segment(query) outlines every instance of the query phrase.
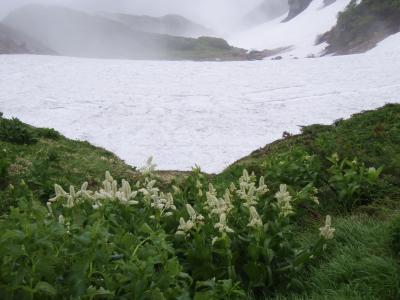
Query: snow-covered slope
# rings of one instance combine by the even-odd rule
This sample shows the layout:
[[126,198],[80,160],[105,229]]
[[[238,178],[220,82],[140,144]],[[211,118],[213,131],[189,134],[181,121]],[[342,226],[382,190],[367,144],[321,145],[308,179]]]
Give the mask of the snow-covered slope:
[[336,119],[367,109],[376,108],[388,102],[400,102],[400,52],[394,52],[383,44],[375,52],[359,55],[292,60],[248,62],[210,63],[101,60],[43,56],[0,56],[0,109],[9,117],[14,116],[34,125],[53,127],[72,138],[84,139],[114,152],[131,164],[142,165],[146,158],[153,154],[161,169],[177,169],[186,170],[197,163],[209,172],[220,171],[229,164],[258,148],[281,137],[283,131],[298,132],[299,126],[314,123],[329,123]]
[[337,0],[330,5],[325,7],[324,0],[314,0],[303,12],[288,22],[282,22],[286,17],[276,19],[236,35],[231,36],[228,40],[233,45],[245,48],[264,49],[273,49],[291,46],[292,50],[288,51],[285,55],[288,56],[305,57],[311,55],[318,55],[324,49],[325,45],[321,45],[315,46],[317,37],[331,29],[336,23],[338,13],[344,10],[351,0]]

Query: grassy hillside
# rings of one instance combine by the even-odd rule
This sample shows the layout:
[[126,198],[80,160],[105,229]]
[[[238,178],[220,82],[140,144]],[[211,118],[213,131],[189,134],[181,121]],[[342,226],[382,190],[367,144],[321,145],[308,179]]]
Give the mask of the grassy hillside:
[[[53,129],[35,128],[25,124],[16,119],[11,120],[0,118],[0,149],[1,153],[0,160],[0,199],[4,201],[17,200],[7,198],[10,191],[7,187],[12,184],[16,188],[23,180],[38,199],[45,203],[54,192],[54,183],[59,183],[65,186],[82,184],[86,180],[92,188],[101,185],[100,180],[106,170],[110,171],[118,178],[133,178],[135,169],[127,165],[113,154],[103,149],[95,147],[86,142],[69,140]],[[2,212],[8,209],[3,202],[0,208]]]
[[[285,138],[255,152],[215,176],[204,175],[197,169],[187,176],[174,177],[171,183],[162,183],[151,162],[140,173],[126,165],[112,154],[87,143],[68,140],[53,130],[33,128],[16,120],[0,119],[0,148],[2,152],[0,163],[0,195],[2,216],[0,220],[0,298],[5,299],[311,299],[398,299],[400,295],[400,104],[391,104],[377,110],[360,113],[347,120],[339,120],[330,126],[315,125],[304,127],[300,135],[285,134]],[[109,170],[117,181],[108,174],[102,179],[105,170]],[[52,183],[60,184],[53,192]]]
[[342,54],[361,53],[371,49],[378,43],[390,35],[400,31],[400,0],[364,0],[359,4],[354,0],[349,5],[345,11],[339,14],[337,25],[330,31],[320,38],[320,42],[328,42],[327,52],[330,53]]

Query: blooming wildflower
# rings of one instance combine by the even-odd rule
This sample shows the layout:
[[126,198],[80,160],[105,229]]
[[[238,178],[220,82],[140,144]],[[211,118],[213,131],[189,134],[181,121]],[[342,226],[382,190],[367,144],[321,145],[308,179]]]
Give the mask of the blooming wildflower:
[[166,194],[162,193],[161,192],[158,196],[158,191],[157,193],[152,195],[151,200],[150,206],[158,210],[161,216],[169,210],[176,210],[174,203],[173,197],[171,193]]
[[174,185],[172,185],[172,188],[175,194],[180,194],[182,192],[179,187],[178,187]]
[[326,239],[327,240],[333,239],[334,237],[334,235],[335,229],[331,227],[331,219],[330,215],[327,215],[326,217],[325,226],[320,228],[320,235]]
[[153,163],[153,157],[149,157],[149,159],[147,161],[146,166],[142,167],[139,171],[143,174],[142,175],[148,176],[152,174],[155,170],[157,165]]
[[259,186],[256,188],[255,177],[253,174],[250,177],[247,170],[243,170],[243,174],[239,180],[239,188],[236,192],[240,199],[246,202],[242,205],[248,208],[257,204],[260,196],[261,196],[270,191],[265,183],[264,177],[260,177],[259,182]]
[[53,212],[51,205],[52,203],[51,202],[47,202],[46,205],[48,209],[49,213],[50,216],[51,214],[52,216]]
[[230,199],[230,195],[229,191],[227,191],[224,196],[224,198],[218,198],[214,195],[209,192],[206,194],[207,198],[206,204],[204,208],[209,211],[210,215],[214,214],[217,215],[226,214],[230,212],[233,208],[233,206]]
[[190,230],[195,227],[195,223],[191,220],[185,221],[181,216],[180,221],[180,225],[178,227],[178,231],[177,229],[176,235],[187,235]]
[[186,208],[189,215],[192,221],[197,224],[202,224],[204,220],[204,218],[201,214],[197,214],[197,213],[194,209],[190,204],[186,204]]
[[215,196],[217,195],[217,192],[213,185],[210,183],[209,184],[209,189],[208,193]]
[[236,187],[234,183],[232,182],[230,185],[229,189],[231,193],[234,193],[236,191]]
[[281,215],[285,217],[286,217],[294,213],[294,211],[291,203],[292,199],[292,198],[287,190],[287,185],[283,184],[280,185],[280,189],[275,195],[276,200],[277,198],[277,205],[281,211]]
[[223,234],[229,233],[233,233],[234,231],[234,230],[230,228],[227,224],[226,217],[226,213],[225,215],[224,213],[220,215],[219,222],[214,225],[214,228],[218,229],[219,232]]
[[144,197],[143,200],[144,200],[146,204],[150,205],[154,198],[158,197],[159,189],[155,187],[156,181],[157,180],[150,180],[146,179],[145,185],[146,186],[138,191],[142,193]]
[[58,217],[58,221],[60,224],[64,224],[65,223],[65,219],[63,215],[61,215]]
[[259,180],[259,185],[257,189],[257,193],[260,195],[263,195],[269,191],[269,190],[266,184],[265,183],[265,179],[262,175]]
[[258,228],[263,226],[263,223],[260,216],[257,211],[255,207],[251,206],[249,209],[250,213],[250,221],[248,225],[247,226],[249,227]]
[[53,198],[49,199],[49,202],[55,202],[59,199],[66,196],[67,194],[60,185],[56,184],[54,186],[56,196]]

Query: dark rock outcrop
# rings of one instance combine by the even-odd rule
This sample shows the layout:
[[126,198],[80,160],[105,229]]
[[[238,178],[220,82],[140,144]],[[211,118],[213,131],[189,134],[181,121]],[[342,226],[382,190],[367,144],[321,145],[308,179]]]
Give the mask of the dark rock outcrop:
[[298,15],[306,9],[310,4],[313,0],[288,0],[289,6],[289,12],[287,18],[282,22],[287,22],[289,21]]

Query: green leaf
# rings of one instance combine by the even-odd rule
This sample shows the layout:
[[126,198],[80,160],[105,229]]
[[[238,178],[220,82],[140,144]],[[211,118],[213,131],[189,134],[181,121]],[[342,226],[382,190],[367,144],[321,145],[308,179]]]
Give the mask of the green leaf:
[[37,283],[34,289],[35,293],[40,293],[53,297],[57,295],[57,290],[50,284],[46,282],[42,281],[41,281]]

